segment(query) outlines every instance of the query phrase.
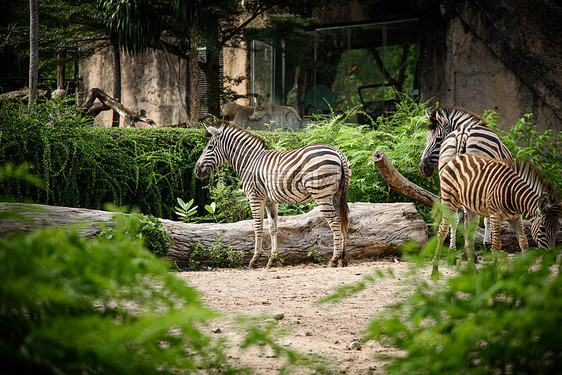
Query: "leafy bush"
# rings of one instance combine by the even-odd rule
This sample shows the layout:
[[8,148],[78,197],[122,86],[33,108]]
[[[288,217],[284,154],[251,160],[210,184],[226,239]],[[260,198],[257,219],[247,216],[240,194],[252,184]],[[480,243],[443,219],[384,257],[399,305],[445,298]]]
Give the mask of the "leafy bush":
[[[378,150],[382,150],[400,173],[409,180],[426,189],[433,192],[438,192],[438,178],[427,179],[418,172],[418,165],[425,146],[425,139],[427,132],[425,111],[429,109],[427,103],[417,101],[406,95],[400,94],[400,100],[397,104],[396,112],[377,118],[377,130],[372,130],[365,126],[359,126],[349,121],[353,118],[353,110],[345,114],[332,115],[319,122],[311,124],[303,135],[303,144],[318,143],[330,144],[342,150],[351,163],[352,175],[348,196],[349,201],[392,202],[412,201],[411,199],[389,187],[372,160],[372,154]],[[425,208],[418,207],[421,211],[428,212]]]
[[203,306],[196,291],[169,271],[169,263],[146,251],[139,240],[130,238],[127,233],[135,223],[115,226],[113,240],[83,238],[74,232],[61,229],[52,229],[33,232],[29,235],[18,234],[0,240],[0,358],[5,369],[17,369],[17,373],[120,374],[164,374],[205,372],[236,373],[242,371],[229,365],[220,343],[203,334],[199,327],[217,314]]
[[560,373],[562,369],[562,336],[555,333],[562,323],[562,275],[556,265],[554,252],[531,251],[510,259],[504,254],[490,255],[482,267],[476,272],[474,268],[466,267],[456,276],[449,279],[442,286],[424,283],[418,286],[414,294],[405,301],[392,306],[389,312],[375,316],[366,329],[367,339],[374,339],[407,352],[405,356],[393,358],[387,369],[390,373],[443,374],[476,373],[522,373],[545,374]]
[[244,255],[243,251],[235,250],[229,245],[225,245],[222,241],[219,233],[216,233],[216,243],[209,248],[205,248],[199,243],[196,244],[190,253],[188,261],[188,268],[195,269],[199,266],[200,262],[198,259],[204,257],[210,260],[210,266],[216,268],[238,268],[244,266]]
[[[169,248],[170,244],[174,240],[167,233],[162,223],[156,218],[150,215],[136,214],[131,214],[129,218],[123,214],[117,214],[112,217],[113,221],[122,226],[126,221],[129,229],[124,232],[132,239],[140,239],[147,248],[154,253],[160,255],[165,255]],[[114,237],[114,230],[111,226],[100,230],[96,233],[100,238],[111,239]]]
[[20,200],[48,204],[99,209],[106,203],[122,206],[136,207],[143,213],[164,218],[174,218],[175,199],[179,196],[193,198],[200,208],[208,199],[207,192],[201,188],[207,183],[196,179],[193,172],[195,164],[207,140],[200,131],[187,129],[153,128],[148,129],[120,128],[94,128],[90,121],[75,115],[75,107],[46,102],[40,106],[38,112],[29,112],[19,103],[4,104],[0,113],[0,164],[12,163],[17,165],[28,164],[30,171],[44,182],[45,189],[40,189],[24,180],[3,179],[0,183],[0,194]]

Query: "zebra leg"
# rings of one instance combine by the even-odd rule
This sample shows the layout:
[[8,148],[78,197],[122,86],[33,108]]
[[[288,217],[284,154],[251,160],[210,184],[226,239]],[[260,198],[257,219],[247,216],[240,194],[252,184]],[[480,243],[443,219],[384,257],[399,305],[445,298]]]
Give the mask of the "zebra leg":
[[526,252],[529,248],[527,237],[525,234],[523,227],[522,219],[521,217],[517,218],[519,219],[507,220],[510,225],[512,229],[515,233],[518,239],[519,245],[521,249],[522,252]]
[[277,230],[278,214],[278,204],[274,203],[267,203],[266,206],[266,210],[269,220],[270,225],[269,226],[269,230],[271,238],[271,252],[266,268],[270,268],[273,264],[274,259],[277,257],[278,253],[277,233],[278,229]]
[[262,201],[258,201],[250,200],[250,205],[252,213],[254,223],[255,243],[254,254],[249,264],[249,268],[256,267],[262,251],[263,228],[264,202]]
[[464,224],[466,229],[464,235],[465,249],[467,256],[469,264],[475,264],[474,241],[474,237],[473,233],[469,233],[468,229],[473,227],[473,224],[478,215],[470,210],[466,210],[467,216]]
[[497,251],[497,252],[501,251],[501,240],[500,236],[501,232],[501,228],[502,218],[497,215],[492,214],[490,217],[490,227],[491,231],[492,241],[491,251]]
[[333,233],[333,242],[334,246],[333,255],[328,264],[328,267],[344,266],[343,259],[343,241],[341,225],[341,221],[336,211],[331,197],[328,199],[318,199],[316,202]]
[[435,253],[432,262],[433,264],[432,277],[438,278],[439,276],[438,267],[441,249],[446,236],[449,230],[449,224],[447,218],[444,216],[439,226],[438,233],[438,241]]
[[484,217],[484,227],[485,229],[483,243],[484,247],[489,247],[491,243],[491,237],[490,220],[488,217]]
[[[450,244],[449,246],[451,250],[456,250],[456,235],[457,229],[459,225],[460,220],[459,217],[458,212],[457,212],[453,214],[455,222],[455,225],[451,225],[449,226],[450,236]],[[464,208],[465,207],[461,207],[461,211],[464,216],[465,211]]]

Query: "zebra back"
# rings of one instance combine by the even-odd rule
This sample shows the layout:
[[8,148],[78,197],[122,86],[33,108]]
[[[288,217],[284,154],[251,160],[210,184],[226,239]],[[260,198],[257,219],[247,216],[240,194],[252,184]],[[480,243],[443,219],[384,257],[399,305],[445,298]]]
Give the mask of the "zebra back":
[[498,159],[510,164],[511,156],[508,150],[495,133],[487,127],[486,121],[478,115],[457,107],[449,106],[444,106],[434,110],[428,117],[430,131],[426,140],[426,146],[419,164],[420,173],[429,178],[433,173],[434,169],[438,164],[440,169],[457,154],[470,152]]
[[546,248],[551,248],[559,226],[559,219],[562,213],[562,202],[557,201],[551,184],[543,180],[542,174],[539,169],[526,160],[517,161],[511,166],[498,160],[483,156],[469,153],[458,155],[451,160],[440,170],[441,190],[441,198],[446,205],[456,209],[460,204],[477,214],[487,216],[496,215],[504,220],[524,216],[532,222],[531,234],[539,246]]

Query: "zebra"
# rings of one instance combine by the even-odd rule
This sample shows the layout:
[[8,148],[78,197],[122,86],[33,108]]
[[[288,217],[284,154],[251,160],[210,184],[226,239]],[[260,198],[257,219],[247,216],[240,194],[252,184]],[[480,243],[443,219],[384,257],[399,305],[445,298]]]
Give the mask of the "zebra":
[[[425,148],[418,167],[421,174],[427,177],[431,177],[437,165],[439,170],[458,154],[472,153],[491,157],[512,165],[512,158],[510,152],[495,133],[487,127],[486,121],[478,116],[461,108],[450,106],[444,106],[434,110],[428,117],[430,131],[427,136]],[[484,244],[490,243],[491,237],[489,226],[489,221],[486,217],[484,221],[485,227]],[[451,228],[450,248],[456,249],[456,231]],[[455,223],[458,224],[458,216]]]
[[250,268],[257,266],[262,250],[264,207],[270,220],[271,252],[266,268],[271,267],[277,254],[277,234],[278,204],[301,203],[313,198],[316,202],[333,233],[333,255],[328,264],[331,267],[346,265],[345,254],[349,207],[347,203],[347,195],[351,174],[350,164],[346,156],[338,149],[329,145],[315,144],[288,151],[268,150],[263,138],[228,121],[220,120],[211,125],[205,125],[207,136],[211,137],[195,166],[195,174],[200,180],[208,177],[212,171],[226,163],[230,163],[240,178],[242,189],[249,200],[254,224],[255,240],[254,254],[249,264]]
[[[490,218],[492,237],[492,251],[501,251],[500,231],[502,221],[507,220],[517,236],[522,252],[526,251],[529,247],[522,223],[522,215],[531,221],[531,234],[539,247],[553,250],[556,236],[560,226],[560,218],[562,214],[562,201],[557,201],[552,184],[544,181],[540,170],[529,162],[518,160],[511,166],[498,160],[479,155],[469,153],[458,155],[449,161],[439,172],[441,187],[441,198],[444,206],[455,213],[461,204],[467,209],[468,222],[472,221],[476,215],[482,215]],[[448,230],[447,218],[444,216],[439,226],[437,247],[433,260],[433,271],[436,275],[441,246]],[[474,262],[474,240],[465,235],[465,246],[469,261]]]

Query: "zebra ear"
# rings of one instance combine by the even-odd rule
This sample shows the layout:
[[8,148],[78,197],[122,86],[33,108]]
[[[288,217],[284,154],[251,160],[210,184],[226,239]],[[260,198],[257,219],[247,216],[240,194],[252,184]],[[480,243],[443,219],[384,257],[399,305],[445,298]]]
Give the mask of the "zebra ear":
[[549,194],[545,193],[543,193],[539,198],[538,203],[539,209],[544,212],[545,211],[549,208],[551,201]]
[[218,128],[213,126],[204,124],[206,130],[211,136],[215,136],[221,133],[222,132],[222,128]]

